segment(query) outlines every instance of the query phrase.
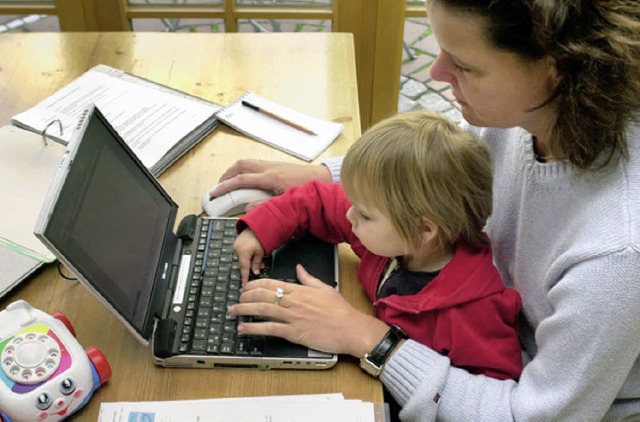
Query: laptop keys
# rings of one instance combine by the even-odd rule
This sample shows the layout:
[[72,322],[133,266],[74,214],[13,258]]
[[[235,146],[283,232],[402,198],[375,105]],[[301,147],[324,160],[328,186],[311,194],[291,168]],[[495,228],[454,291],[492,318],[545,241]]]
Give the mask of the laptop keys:
[[[237,334],[238,317],[227,315],[226,311],[229,305],[238,303],[239,299],[241,283],[240,267],[232,245],[236,237],[235,220],[210,220],[201,227],[202,231],[198,238],[197,262],[201,263],[190,284],[188,308],[191,318],[186,318],[181,339],[180,351],[184,353],[191,351],[197,353],[233,355],[247,355],[258,356],[263,355],[266,341],[263,336],[245,336]],[[269,276],[271,261],[266,260],[262,273],[263,278]],[[240,321],[250,321],[245,316]]]

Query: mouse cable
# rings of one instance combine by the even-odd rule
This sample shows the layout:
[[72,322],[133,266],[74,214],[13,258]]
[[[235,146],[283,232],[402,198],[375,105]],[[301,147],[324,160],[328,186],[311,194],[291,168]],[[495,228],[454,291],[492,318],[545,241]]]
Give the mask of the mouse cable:
[[62,268],[62,264],[59,260],[58,263],[57,267],[59,275],[63,278],[70,281],[75,281],[79,280],[77,278],[68,276],[63,273]]

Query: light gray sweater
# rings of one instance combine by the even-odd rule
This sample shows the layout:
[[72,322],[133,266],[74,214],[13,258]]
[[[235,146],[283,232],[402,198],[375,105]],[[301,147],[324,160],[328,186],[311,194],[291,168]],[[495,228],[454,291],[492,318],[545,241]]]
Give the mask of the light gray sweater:
[[[381,375],[381,380],[402,406],[401,419],[408,421],[446,420],[459,421],[560,420],[583,421],[630,417],[640,419],[640,126],[629,130],[630,157],[603,171],[581,172],[566,162],[542,164],[534,160],[531,135],[521,129],[481,129],[468,127],[492,146],[494,161],[494,211],[487,225],[497,267],[506,283],[522,294],[524,320],[521,335],[526,354],[530,357],[518,382],[498,380],[472,374],[451,366],[447,358],[414,341],[408,341],[390,358]],[[334,175],[339,177],[340,158],[326,162]]]

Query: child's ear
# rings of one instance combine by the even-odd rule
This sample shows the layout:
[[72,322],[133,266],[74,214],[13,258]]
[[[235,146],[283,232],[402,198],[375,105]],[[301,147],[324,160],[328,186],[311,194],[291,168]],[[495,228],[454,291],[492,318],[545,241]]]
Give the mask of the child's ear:
[[434,222],[428,218],[424,218],[422,224],[422,241],[425,245],[435,240],[439,233],[439,226]]

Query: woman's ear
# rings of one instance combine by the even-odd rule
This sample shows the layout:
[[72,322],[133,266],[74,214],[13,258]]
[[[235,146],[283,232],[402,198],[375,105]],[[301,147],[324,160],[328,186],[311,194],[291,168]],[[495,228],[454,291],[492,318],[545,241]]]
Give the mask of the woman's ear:
[[550,56],[548,56],[544,59],[548,67],[549,83],[549,90],[554,91],[558,86],[562,80],[563,76],[558,68],[556,59]]

